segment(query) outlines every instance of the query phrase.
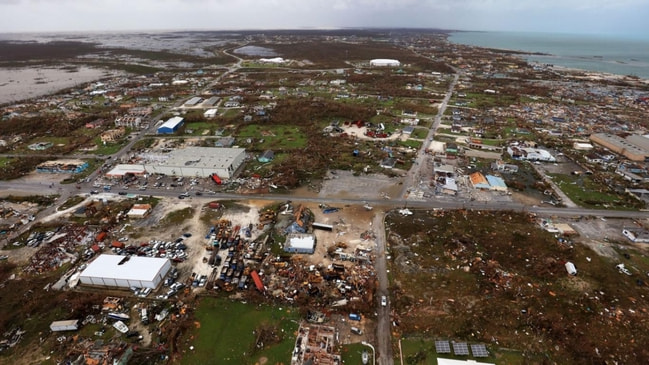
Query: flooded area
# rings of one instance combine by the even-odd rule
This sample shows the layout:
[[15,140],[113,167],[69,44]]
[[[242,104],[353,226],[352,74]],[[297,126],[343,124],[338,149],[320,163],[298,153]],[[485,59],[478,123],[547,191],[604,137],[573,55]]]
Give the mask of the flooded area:
[[258,56],[267,57],[278,56],[278,54],[272,49],[264,47],[256,46],[244,46],[234,50],[234,53],[243,55],[248,56]]
[[41,67],[37,68],[20,68],[0,69],[0,104],[32,98],[50,94],[60,90],[103,78],[117,76],[120,72],[84,67],[77,67],[73,68],[65,67],[54,67],[50,68]]

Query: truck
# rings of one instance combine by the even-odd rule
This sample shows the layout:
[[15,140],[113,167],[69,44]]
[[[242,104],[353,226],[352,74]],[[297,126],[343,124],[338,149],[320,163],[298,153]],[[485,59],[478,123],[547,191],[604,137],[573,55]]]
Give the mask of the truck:
[[211,179],[218,185],[221,185],[222,183],[222,181],[216,173],[214,173],[211,175]]
[[350,313],[349,315],[349,319],[352,320],[357,321],[361,321],[361,315],[354,313]]

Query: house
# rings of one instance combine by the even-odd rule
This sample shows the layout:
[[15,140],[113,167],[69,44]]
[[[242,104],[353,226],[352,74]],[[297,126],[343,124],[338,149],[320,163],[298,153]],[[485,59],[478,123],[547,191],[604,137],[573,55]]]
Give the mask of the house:
[[240,103],[237,101],[231,100],[229,100],[224,103],[224,107],[229,108],[235,108],[240,107]]
[[380,166],[380,167],[384,168],[393,169],[396,164],[396,159],[395,159],[391,157],[388,157],[381,161]]
[[88,166],[88,162],[81,160],[77,160],[68,159],[62,160],[47,161],[40,164],[36,166],[36,171],[42,173],[71,173],[75,174],[84,171]]
[[525,147],[521,147],[512,145],[507,147],[507,151],[510,156],[515,159],[533,161],[556,162],[556,158],[549,153],[549,152],[542,149]]
[[456,155],[458,153],[459,149],[457,144],[449,142],[449,143],[446,144],[446,147],[445,152],[448,154]]
[[455,173],[455,167],[452,165],[435,164],[434,168],[434,172],[436,176],[450,177],[454,177]]
[[210,109],[204,112],[204,117],[208,119],[214,118],[215,117],[217,113],[217,109]]
[[456,195],[458,191],[458,187],[455,178],[445,177],[437,181],[439,182],[438,186],[441,191],[443,194],[452,195]]
[[626,180],[631,182],[637,184],[644,182],[649,182],[649,172],[643,167],[637,164],[621,163],[617,167],[615,172]]
[[597,163],[599,164],[603,162],[603,160],[599,154],[595,153],[590,153],[585,156],[586,161],[590,163]]
[[410,126],[407,126],[402,129],[402,133],[406,135],[411,135],[414,131],[414,127],[412,125],[408,125]]
[[127,216],[130,218],[137,219],[146,217],[151,211],[153,207],[149,204],[134,204],[132,208],[128,211]]
[[414,126],[414,125],[418,125],[418,124],[420,120],[416,118],[402,118],[400,122],[403,124]]
[[483,174],[479,172],[475,172],[471,174],[470,173],[469,178],[470,179],[472,186],[476,189],[486,189],[486,190],[490,189],[489,183]]
[[229,137],[225,137],[218,139],[215,143],[215,147],[224,147],[228,148],[233,146],[235,142],[235,138],[230,136]]
[[98,128],[104,125],[105,124],[105,120],[103,119],[98,119],[93,121],[92,121],[85,124],[85,128],[89,129],[93,129]]
[[489,185],[489,190],[505,192],[507,191],[507,187],[503,179],[497,176],[490,175],[486,175],[486,178]]
[[498,172],[505,173],[517,173],[519,168],[517,165],[509,164],[504,163],[501,159],[497,161],[492,163],[491,165],[491,169]]
[[274,158],[274,152],[271,150],[266,150],[259,158],[258,156],[258,161],[262,163],[266,163],[271,162]]
[[113,143],[123,137],[125,133],[125,128],[121,127],[117,129],[108,130],[102,133],[100,137],[101,140],[103,144],[109,143]]
[[115,119],[115,123],[114,123],[116,127],[120,127],[139,128],[142,121],[142,119],[140,116],[128,115],[124,115],[126,116],[119,117]]

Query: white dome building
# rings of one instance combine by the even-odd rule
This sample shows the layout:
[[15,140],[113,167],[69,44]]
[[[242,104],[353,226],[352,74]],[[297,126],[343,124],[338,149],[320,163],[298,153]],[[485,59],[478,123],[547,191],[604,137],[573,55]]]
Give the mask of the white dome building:
[[381,67],[398,67],[401,65],[400,61],[392,59],[374,59],[370,60],[370,66]]

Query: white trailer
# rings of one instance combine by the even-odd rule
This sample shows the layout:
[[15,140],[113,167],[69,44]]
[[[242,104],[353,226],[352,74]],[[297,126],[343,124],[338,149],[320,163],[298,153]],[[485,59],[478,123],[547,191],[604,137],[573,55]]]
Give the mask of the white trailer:
[[575,276],[573,275],[577,275],[577,271],[575,265],[571,262],[566,262],[565,265],[565,267],[568,273],[569,274]]
[[78,330],[79,326],[78,327],[79,320],[64,320],[60,321],[55,321],[50,324],[50,327],[51,331],[55,332],[66,331],[74,331]]

